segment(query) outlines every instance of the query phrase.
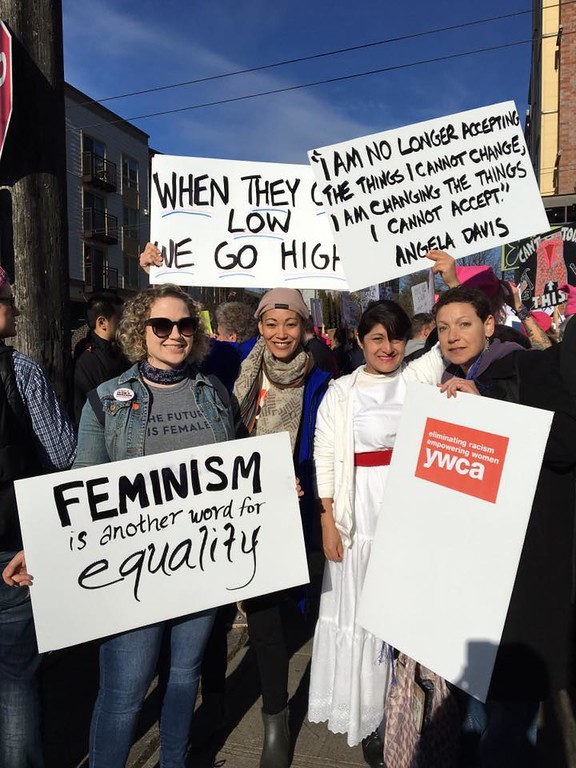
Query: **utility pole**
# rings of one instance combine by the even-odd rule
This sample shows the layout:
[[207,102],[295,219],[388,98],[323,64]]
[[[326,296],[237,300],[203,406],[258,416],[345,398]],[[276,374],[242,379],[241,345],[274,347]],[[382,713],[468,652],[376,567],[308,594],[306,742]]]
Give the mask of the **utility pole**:
[[68,311],[69,298],[66,175],[66,148],[61,0],[0,0],[0,16],[13,35],[13,73],[14,111],[0,163],[0,207],[0,222],[12,226],[12,232],[2,236],[2,263],[14,280],[17,303],[22,314],[18,321],[18,335],[14,346],[33,357],[43,365],[54,384],[58,394],[65,402],[69,400],[71,372]]

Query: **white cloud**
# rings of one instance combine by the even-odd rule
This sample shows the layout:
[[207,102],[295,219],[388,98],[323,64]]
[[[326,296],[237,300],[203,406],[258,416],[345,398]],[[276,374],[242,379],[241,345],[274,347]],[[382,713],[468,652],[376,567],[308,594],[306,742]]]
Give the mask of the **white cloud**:
[[[65,64],[67,81],[96,98],[236,71],[270,59],[304,55],[306,46],[297,44],[306,33],[309,54],[337,46],[335,39],[346,41],[346,33],[333,25],[331,14],[321,18],[324,23],[303,30],[304,10],[293,5],[278,9],[267,0],[252,0],[248,3],[219,0],[121,0],[64,0]],[[427,65],[305,89],[134,122],[150,134],[150,144],[163,152],[305,163],[308,149],[459,111],[503,98],[500,74],[497,86],[482,87],[491,60],[480,57],[456,63]],[[324,79],[427,57],[420,43],[412,48],[373,49],[357,57],[337,57],[217,80],[126,99],[107,101],[104,105],[128,118],[287,87],[299,83]],[[423,11],[429,0],[414,0]],[[391,12],[381,11],[387,22]],[[361,34],[352,27],[347,34]],[[394,29],[394,19],[386,29]]]
[[[233,104],[165,116],[136,123],[151,134],[150,144],[167,153],[206,154],[207,150],[215,155],[285,162],[306,162],[306,149],[374,131],[374,127],[353,118],[312,90],[302,90]],[[144,19],[136,19],[101,0],[94,0],[88,5],[77,0],[65,2],[66,77],[70,82],[97,99],[111,94],[114,87],[116,93],[243,69],[243,65],[197,43],[164,22],[152,28]],[[128,118],[149,113],[291,86],[294,82],[283,77],[278,70],[223,79],[193,87],[178,88],[128,100],[106,102],[106,106]]]

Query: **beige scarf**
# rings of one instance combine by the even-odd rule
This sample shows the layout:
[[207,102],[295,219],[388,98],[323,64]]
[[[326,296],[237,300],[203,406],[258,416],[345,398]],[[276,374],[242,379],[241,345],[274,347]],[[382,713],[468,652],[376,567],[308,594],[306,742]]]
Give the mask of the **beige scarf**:
[[[260,338],[249,355],[244,361],[234,387],[234,394],[239,407],[237,436],[273,434],[282,431],[289,431],[292,450],[295,449],[301,419],[305,379],[313,366],[312,358],[301,348],[290,362],[284,362],[276,359],[266,347],[264,340]],[[263,405],[261,405],[261,392],[264,374],[272,385],[268,391]]]

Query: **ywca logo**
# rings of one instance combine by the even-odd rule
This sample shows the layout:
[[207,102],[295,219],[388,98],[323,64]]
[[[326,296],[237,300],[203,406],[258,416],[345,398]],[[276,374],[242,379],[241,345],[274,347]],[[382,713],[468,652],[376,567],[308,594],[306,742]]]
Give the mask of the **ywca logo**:
[[493,503],[496,501],[509,440],[507,437],[431,418],[427,418],[415,475],[420,478]]

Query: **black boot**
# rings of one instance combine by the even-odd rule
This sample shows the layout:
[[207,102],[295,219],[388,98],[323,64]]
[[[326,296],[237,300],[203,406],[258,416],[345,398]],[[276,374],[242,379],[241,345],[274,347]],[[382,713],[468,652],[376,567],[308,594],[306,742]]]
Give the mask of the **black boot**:
[[383,753],[384,745],[382,739],[378,730],[375,731],[362,740],[362,749],[364,760],[372,768],[385,768]]
[[264,740],[260,764],[260,768],[289,768],[290,762],[290,750],[289,713],[287,706],[280,712],[273,715],[269,715],[262,711],[262,716],[264,728]]

